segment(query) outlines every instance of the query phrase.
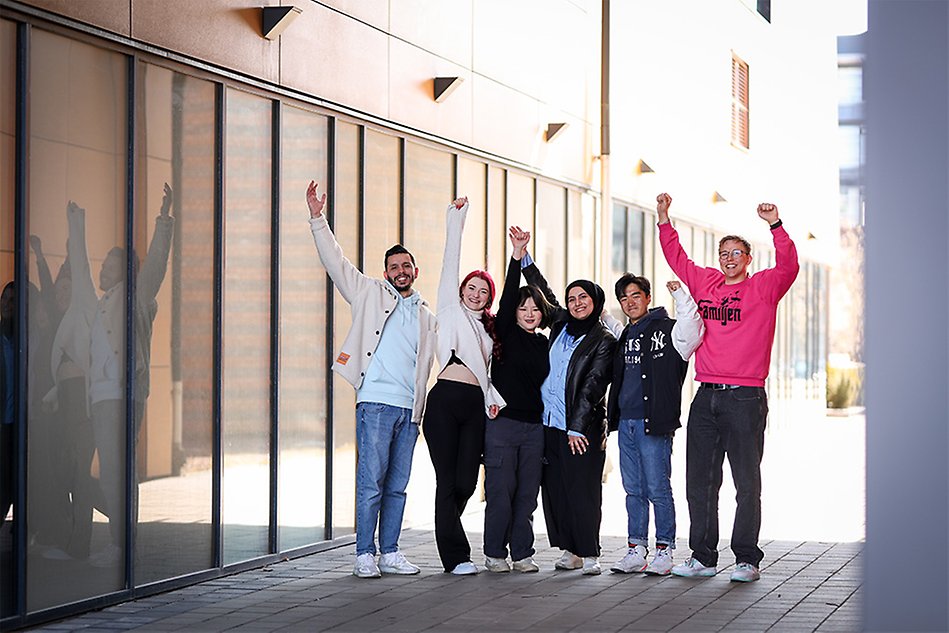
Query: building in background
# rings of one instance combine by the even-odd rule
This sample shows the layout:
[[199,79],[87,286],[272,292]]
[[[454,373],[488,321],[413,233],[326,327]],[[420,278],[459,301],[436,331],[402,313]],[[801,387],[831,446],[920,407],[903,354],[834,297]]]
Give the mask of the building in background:
[[[327,371],[350,318],[315,257],[303,194],[310,178],[326,185],[335,232],[346,253],[369,274],[380,275],[385,248],[400,240],[418,256],[422,294],[434,300],[447,201],[460,194],[471,198],[462,265],[502,274],[508,253],[507,224],[533,231],[532,252],[555,288],[576,277],[593,277],[606,287],[625,269],[661,282],[669,275],[658,246],[653,210],[656,193],[669,190],[683,245],[696,259],[715,266],[717,238],[742,232],[754,243],[756,266],[772,265],[769,232],[754,212],[758,201],[775,201],[802,256],[802,271],[780,313],[769,389],[773,399],[796,398],[822,409],[826,383],[828,278],[838,243],[838,170],[830,139],[836,138],[835,36],[820,25],[818,0],[613,3],[606,32],[601,0],[358,2],[339,0],[278,2],[147,0],[0,0],[0,156],[0,277],[34,285],[49,301],[19,301],[19,378],[25,385],[18,411],[17,502],[0,535],[3,627],[29,624],[353,540],[355,436],[352,389]],[[42,388],[77,376],[59,365],[45,372],[42,341],[51,342],[72,295],[68,287],[87,273],[96,283],[107,254],[117,245],[145,260],[166,181],[174,190],[175,235],[151,336],[148,399],[137,390],[138,371],[125,380],[127,432],[116,444],[103,444],[83,407],[57,407],[63,393]],[[94,493],[101,454],[125,465],[125,504],[106,509]],[[136,320],[144,311],[134,258],[124,258],[129,279],[125,367],[138,359]],[[84,244],[91,269],[62,265],[80,241],[70,238],[67,201],[85,208]],[[96,556],[110,542],[105,512],[119,515],[125,525],[118,558]],[[608,51],[609,107],[601,108],[601,50]],[[280,35],[264,32],[275,10]],[[431,499],[410,496],[409,505],[429,507]]]

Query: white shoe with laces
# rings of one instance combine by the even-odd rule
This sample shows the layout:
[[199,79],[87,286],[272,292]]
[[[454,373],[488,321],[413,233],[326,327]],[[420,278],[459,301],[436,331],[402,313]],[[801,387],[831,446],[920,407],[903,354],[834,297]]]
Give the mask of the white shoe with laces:
[[511,572],[511,567],[506,558],[501,558],[486,556],[485,561],[485,567],[489,572],[500,573]]
[[673,560],[673,549],[666,547],[661,549],[657,549],[656,554],[652,561],[645,569],[644,573],[648,575],[655,575],[662,576],[669,575],[674,565]]
[[381,573],[403,575],[413,575],[420,573],[420,568],[408,561],[401,551],[396,551],[381,555],[378,567]]
[[555,563],[555,569],[562,570],[572,570],[581,568],[583,565],[583,559],[582,559],[571,552],[564,550],[563,554]]
[[530,556],[513,562],[512,566],[515,571],[522,573],[532,573],[539,572],[540,568]]
[[583,557],[582,574],[585,575],[599,575],[601,572],[601,567],[597,557]]
[[451,572],[454,575],[473,575],[479,572],[478,568],[470,561],[466,561],[458,564]]
[[632,573],[645,571],[647,567],[646,557],[649,551],[642,545],[636,545],[629,548],[627,554],[620,560],[613,564],[610,571],[621,573]]
[[366,553],[357,555],[354,568],[353,575],[360,578],[378,578],[382,576],[379,568],[376,563],[374,554],[370,553]]
[[735,582],[752,582],[760,579],[760,573],[758,567],[750,563],[737,563],[735,570],[731,574],[730,581]]
[[695,558],[690,558],[686,563],[674,566],[671,571],[671,574],[682,577],[711,577],[717,575],[717,569],[714,567],[708,567],[704,565]]

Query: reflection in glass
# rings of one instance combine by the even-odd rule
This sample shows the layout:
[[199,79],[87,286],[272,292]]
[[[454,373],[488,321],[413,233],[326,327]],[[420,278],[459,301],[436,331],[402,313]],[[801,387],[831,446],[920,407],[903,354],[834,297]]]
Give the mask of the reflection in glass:
[[[486,197],[486,167],[484,163],[459,156],[457,160],[458,181],[456,189],[459,195],[466,195],[469,199],[469,209],[462,241],[461,270],[467,271],[480,268],[485,268],[487,256],[485,245],[487,224],[486,219],[488,204]],[[499,285],[503,276],[503,269],[488,269]],[[503,242],[495,247],[503,250]],[[443,209],[447,204],[447,200],[442,205]],[[444,239],[444,229],[440,239]]]
[[[399,155],[399,139],[370,130],[366,130],[366,173],[372,175],[365,181],[365,214],[364,235],[366,272],[373,275],[380,274],[384,266],[384,252],[394,244],[400,242],[399,213],[400,166]],[[418,213],[418,209],[408,209],[407,212]]]
[[156,203],[163,198],[163,182],[173,184],[174,237],[166,281],[155,289],[154,280],[145,278],[137,287],[137,310],[154,317],[150,349],[137,330],[136,348],[150,354],[144,377],[137,373],[137,410],[143,414],[138,440],[137,475],[139,493],[135,580],[144,584],[212,567],[211,490],[211,428],[212,410],[213,246],[214,84],[143,63],[139,67],[144,89],[139,104],[143,143],[139,142],[141,173],[137,187],[136,249],[165,248],[167,222],[162,220]]
[[227,94],[225,143],[226,165],[224,236],[225,250],[224,276],[223,375],[222,433],[224,453],[222,480],[222,509],[224,536],[224,563],[228,564],[268,553],[269,548],[270,478],[270,354],[271,102],[232,89]]
[[567,279],[572,280],[580,278],[593,279],[595,267],[594,256],[594,206],[592,198],[573,190],[568,190],[568,208],[567,215],[569,248],[566,253],[567,259]]
[[286,550],[324,540],[324,528],[326,489],[326,271],[316,263],[312,236],[308,228],[306,207],[303,194],[310,180],[315,180],[325,192],[327,168],[327,117],[284,106],[281,117],[283,154],[280,235],[280,295],[279,444],[278,503],[279,549]]
[[506,207],[506,174],[504,170],[498,167],[488,166],[488,195],[487,240],[488,264],[489,270],[501,273],[506,270],[508,260],[511,251],[507,235],[508,225]]
[[28,217],[33,255],[29,275],[37,301],[29,302],[28,323],[34,354],[29,360],[33,373],[29,382],[28,497],[35,506],[28,517],[28,533],[39,546],[29,549],[27,567],[29,611],[112,592],[124,586],[126,413],[125,396],[125,276],[128,264],[125,249],[125,95],[126,67],[125,57],[33,28],[31,37],[30,162],[30,205]]
[[[13,22],[0,19],[0,163],[4,166],[0,173],[0,287],[4,286],[14,278],[14,174],[12,166],[14,165],[16,28]],[[13,432],[13,420],[7,420],[8,413],[4,413],[0,423],[0,509],[0,587],[13,587],[13,515],[10,511],[15,470]],[[7,389],[15,376],[7,369],[7,349],[3,348],[0,364],[0,385]],[[13,591],[0,591],[0,618],[14,612]]]
[[[356,461],[355,412],[355,393],[349,382],[333,373],[333,401],[332,536],[337,537],[355,533],[355,483]],[[359,129],[354,124],[336,122],[336,208],[331,210],[334,220],[334,234],[344,253],[355,265],[359,266],[359,234],[361,223],[359,215],[360,152],[359,147]],[[351,326],[351,308],[338,292],[334,290],[334,332],[333,351],[338,350]],[[375,271],[382,272],[382,263],[375,267],[360,267],[371,275]]]
[[[534,196],[534,182],[533,178],[508,170],[506,185],[506,199],[507,225],[515,225],[535,235],[534,224],[535,201]],[[504,238],[506,245],[505,263],[511,257],[512,247],[506,236],[507,226],[504,226]],[[537,262],[546,273],[548,268],[556,264],[552,262],[545,262],[541,260]],[[560,291],[556,286],[552,286],[556,292]]]

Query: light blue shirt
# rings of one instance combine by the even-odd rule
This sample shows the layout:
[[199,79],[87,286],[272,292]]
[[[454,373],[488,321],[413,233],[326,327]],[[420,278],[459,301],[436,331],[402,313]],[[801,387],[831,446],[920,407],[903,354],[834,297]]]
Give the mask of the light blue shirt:
[[[565,401],[566,381],[569,364],[572,355],[584,337],[575,338],[568,333],[565,326],[555,339],[550,348],[549,356],[550,360],[550,371],[541,388],[544,411],[543,425],[566,431],[566,405]],[[582,434],[570,430],[569,435],[582,436]]]
[[398,301],[394,310],[386,321],[361,386],[357,391],[357,403],[372,402],[409,409],[413,409],[415,384],[415,372],[418,354],[419,334],[419,303],[422,297],[415,291],[408,297],[403,297],[396,291]]

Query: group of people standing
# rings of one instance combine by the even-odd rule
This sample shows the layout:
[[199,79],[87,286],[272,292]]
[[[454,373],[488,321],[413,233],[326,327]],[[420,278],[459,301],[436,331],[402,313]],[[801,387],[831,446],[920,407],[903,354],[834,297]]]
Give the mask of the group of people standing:
[[[617,432],[629,523],[627,554],[611,567],[614,572],[711,576],[717,573],[718,499],[724,456],[728,456],[739,499],[731,546],[737,558],[732,581],[757,581],[762,553],[757,544],[760,521],[760,467],[767,411],[764,388],[775,327],[777,303],[797,276],[797,254],[773,204],[759,204],[758,215],[770,224],[777,253],[776,267],[750,275],[751,246],[741,237],[728,236],[719,243],[720,270],[700,267],[688,259],[669,220],[670,195],[657,197],[660,242],[668,264],[692,294],[677,281],[666,284],[676,302],[676,320],[661,307],[652,309],[649,279],[626,272],[613,289],[628,322],[623,325],[605,311],[606,294],[596,282],[580,279],[566,286],[564,307],[527,251],[531,235],[514,225],[508,229],[513,251],[495,314],[495,283],[485,270],[460,273],[461,242],[468,205],[467,197],[454,200],[446,209],[446,241],[435,311],[412,287],[419,272],[412,254],[399,244],[385,252],[383,280],[366,276],[345,258],[324,216],[326,198],[311,181],[306,193],[311,229],[321,261],[344,299],[353,306],[353,324],[332,366],[357,389],[356,577],[419,573],[397,547],[414,448],[422,424],[436,477],[435,538],[444,571],[459,575],[479,573],[460,518],[477,485],[480,466],[485,465],[484,567],[491,572],[536,572],[532,516],[541,493],[550,544],[564,551],[554,567],[601,574],[599,535],[607,433]],[[685,564],[673,565],[676,525],[670,477],[673,434],[680,425],[682,387],[692,353],[696,354],[696,378],[701,384],[690,411],[687,442],[687,482],[692,556]],[[655,555],[648,561],[649,505],[656,520]],[[441,368],[434,386],[425,394],[436,355]]]

